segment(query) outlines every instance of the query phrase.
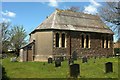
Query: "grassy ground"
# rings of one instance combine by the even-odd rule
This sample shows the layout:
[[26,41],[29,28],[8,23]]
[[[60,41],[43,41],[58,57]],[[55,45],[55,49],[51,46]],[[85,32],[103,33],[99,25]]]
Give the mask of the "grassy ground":
[[[4,66],[7,73],[7,76],[10,78],[68,78],[69,76],[69,70],[68,63],[67,61],[63,61],[61,67],[57,67],[57,69],[54,65],[54,63],[50,64],[42,62],[10,62],[10,58],[5,58],[7,59],[3,59],[2,62],[3,66]],[[82,61],[80,59],[74,62],[80,64],[80,78],[118,78],[118,58],[104,58],[98,59],[97,57],[96,62],[97,63],[94,63],[94,59],[92,58],[88,60],[88,63],[82,63]],[[113,73],[107,73],[106,75],[105,70],[105,63],[110,61],[111,62],[113,62]]]

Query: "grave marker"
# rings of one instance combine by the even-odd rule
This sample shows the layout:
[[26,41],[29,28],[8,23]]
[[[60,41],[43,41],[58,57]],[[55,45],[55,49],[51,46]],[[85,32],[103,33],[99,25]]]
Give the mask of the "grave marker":
[[79,64],[74,64],[70,65],[70,76],[73,77],[78,77],[80,74],[80,68]]
[[52,57],[48,58],[48,63],[52,63],[52,58],[50,58]]
[[112,62],[108,62],[106,63],[105,64],[105,69],[106,73],[113,72],[113,66]]
[[77,52],[75,50],[72,55],[72,58],[75,60],[77,60]]
[[82,63],[88,62],[87,57],[85,55],[82,59]]
[[12,57],[10,61],[13,62],[17,62],[17,58],[15,56],[13,59]]
[[55,67],[57,67],[61,66],[61,62],[60,59],[56,59],[55,62]]
[[62,56],[60,57],[59,58],[61,62],[64,61],[64,57]]

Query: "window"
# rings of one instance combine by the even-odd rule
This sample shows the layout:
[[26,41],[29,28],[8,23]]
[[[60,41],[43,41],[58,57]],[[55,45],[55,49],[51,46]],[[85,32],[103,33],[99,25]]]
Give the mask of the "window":
[[102,48],[104,48],[104,44],[105,40],[104,42],[104,37],[102,37]]
[[83,49],[84,47],[84,36],[83,34],[81,39],[82,47]]
[[86,48],[89,48],[89,37],[90,36],[86,35]]
[[110,43],[109,36],[102,36],[102,45],[101,43],[102,47],[103,48],[110,48]]
[[59,47],[59,33],[56,33],[56,47]]
[[109,39],[108,42],[108,48],[112,47],[111,46],[110,43],[111,45],[111,41],[110,40],[112,39]]
[[108,48],[108,35],[106,38],[106,48]]
[[62,47],[65,47],[65,34],[63,32],[62,37]]

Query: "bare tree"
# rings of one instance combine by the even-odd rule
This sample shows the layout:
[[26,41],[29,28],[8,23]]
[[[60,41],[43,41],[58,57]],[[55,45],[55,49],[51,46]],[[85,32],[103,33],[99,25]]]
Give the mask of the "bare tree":
[[119,2],[109,2],[105,3],[103,7],[101,9],[99,13],[100,15],[104,20],[113,24],[111,27],[111,28],[117,36],[117,39],[120,40],[120,0],[117,1]]
[[10,23],[9,23],[4,22],[0,23],[0,25],[2,28],[1,27],[2,31],[1,29],[2,37],[2,52],[7,52],[10,44],[9,39],[10,39],[8,27],[10,26]]

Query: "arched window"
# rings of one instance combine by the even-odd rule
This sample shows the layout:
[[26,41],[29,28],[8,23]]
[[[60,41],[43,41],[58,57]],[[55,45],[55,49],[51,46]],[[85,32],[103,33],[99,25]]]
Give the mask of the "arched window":
[[86,48],[89,48],[89,37],[90,36],[86,35]]
[[63,32],[62,37],[62,47],[65,47],[65,34]]
[[104,41],[105,43],[104,37],[102,37],[102,48],[104,48]]
[[56,47],[59,47],[59,33],[56,33]]
[[82,35],[81,38],[82,48],[84,48],[84,35]]
[[108,48],[108,36],[106,36],[106,48]]

